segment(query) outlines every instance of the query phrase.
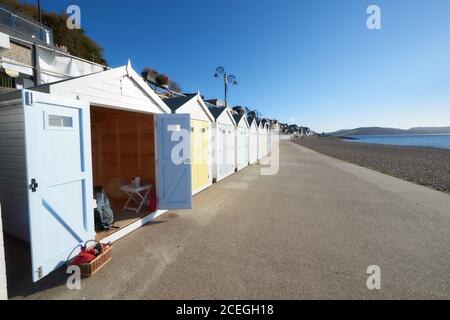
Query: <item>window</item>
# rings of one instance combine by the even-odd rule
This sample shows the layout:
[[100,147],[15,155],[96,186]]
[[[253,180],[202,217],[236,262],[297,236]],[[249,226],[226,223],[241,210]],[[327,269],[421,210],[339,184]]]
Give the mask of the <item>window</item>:
[[7,73],[1,72],[0,75],[0,87],[7,88],[16,88],[15,79],[6,74]]
[[167,127],[167,131],[170,132],[177,132],[181,131],[181,126],[179,125],[168,125]]
[[72,117],[55,115],[49,115],[48,118],[48,124],[50,127],[69,128],[73,128],[73,121]]

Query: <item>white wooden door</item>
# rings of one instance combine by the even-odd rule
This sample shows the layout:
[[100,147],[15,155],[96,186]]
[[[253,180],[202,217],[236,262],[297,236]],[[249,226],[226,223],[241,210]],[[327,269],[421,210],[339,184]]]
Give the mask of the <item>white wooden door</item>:
[[217,138],[217,178],[219,179],[223,177],[226,173],[226,149],[225,151],[226,143],[226,130],[223,125],[218,127]]
[[158,208],[166,210],[173,209],[192,209],[192,184],[191,143],[190,124],[191,122],[189,114],[159,114],[157,117],[157,135],[158,179],[157,183],[158,187]]
[[34,282],[38,281],[57,268],[63,265],[71,251],[87,240],[94,239],[95,235],[93,207],[93,196],[89,105],[76,100],[70,100],[55,96],[24,90],[23,94],[24,106],[28,188],[30,236],[32,261],[32,277]]
[[258,149],[257,143],[257,133],[256,129],[252,128],[251,130],[250,128],[249,145],[249,162],[252,164],[256,162],[257,160],[257,154],[258,152],[257,147]]
[[227,176],[233,173],[235,168],[234,159],[235,155],[234,150],[234,141],[235,137],[234,132],[235,132],[234,127],[228,126],[223,126],[223,130],[225,131],[224,140],[224,175]]

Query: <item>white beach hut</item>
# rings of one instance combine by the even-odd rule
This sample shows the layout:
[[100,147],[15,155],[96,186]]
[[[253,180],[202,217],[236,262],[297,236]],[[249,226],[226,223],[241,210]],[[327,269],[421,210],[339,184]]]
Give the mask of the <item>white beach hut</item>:
[[270,122],[266,119],[264,122],[264,129],[265,139],[264,152],[264,156],[268,156],[269,152],[269,142],[270,126]]
[[215,182],[217,182],[227,177],[235,172],[235,153],[234,149],[235,139],[235,129],[236,123],[233,117],[232,111],[228,108],[221,108],[210,105],[209,108],[215,119],[215,121],[212,126],[213,148],[213,178]]
[[257,162],[258,160],[258,131],[257,122],[255,118],[254,117],[250,117],[248,118],[249,128],[249,164],[253,164]]
[[258,132],[258,160],[261,160],[265,155],[265,150],[267,142],[266,143],[266,138],[264,126],[262,122],[263,121],[258,119],[256,120]]
[[233,115],[236,123],[235,134],[235,166],[237,171],[241,170],[249,165],[249,125],[247,119],[245,115]]
[[266,119],[264,119],[262,120],[264,131],[264,137],[265,141],[264,150],[264,156],[265,156],[269,155],[270,151],[270,145],[271,141],[270,137],[271,131],[271,124],[270,120]]
[[192,185],[193,195],[202,191],[212,185],[213,178],[212,171],[212,154],[211,150],[212,138],[212,124],[215,119],[209,110],[201,96],[198,94],[180,96],[163,100],[174,113],[181,114],[190,114],[191,118],[191,131],[192,175]]
[[279,140],[280,129],[280,125],[278,121],[276,120],[272,120],[271,122],[269,134],[269,151],[268,149],[269,154],[271,154],[274,147],[274,144],[278,142]]
[[[21,90],[0,96],[0,201],[2,208],[4,232],[31,243],[32,281],[38,281],[63,264],[72,250],[86,241],[93,239],[106,242],[114,241],[133,231],[169,209],[192,208],[192,193],[190,155],[190,136],[188,145],[175,164],[171,156],[171,150],[179,141],[173,141],[171,134],[182,129],[190,130],[190,115],[172,115],[170,110],[158,96],[129,65],[123,67],[37,87],[32,90]],[[155,190],[158,201],[156,211],[125,212],[127,197],[122,190],[123,186],[130,183],[135,176],[141,176],[146,191]],[[118,229],[111,232],[95,232],[93,190],[94,185],[103,186],[113,206]]]

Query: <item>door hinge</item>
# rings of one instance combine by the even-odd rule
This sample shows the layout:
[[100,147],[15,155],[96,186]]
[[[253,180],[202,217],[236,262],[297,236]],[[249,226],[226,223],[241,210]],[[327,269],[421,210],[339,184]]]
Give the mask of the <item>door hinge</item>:
[[28,106],[32,106],[33,104],[33,93],[31,92],[26,92],[25,95],[25,102]]
[[32,179],[31,181],[30,188],[33,193],[37,191],[37,189],[39,186],[36,180],[37,179]]
[[43,276],[43,268],[41,267],[40,266],[37,270],[37,275],[40,280]]

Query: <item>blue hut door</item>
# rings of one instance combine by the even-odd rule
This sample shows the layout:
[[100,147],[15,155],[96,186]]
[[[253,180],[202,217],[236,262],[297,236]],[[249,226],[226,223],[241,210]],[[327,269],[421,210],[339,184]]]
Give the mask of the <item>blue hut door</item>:
[[60,266],[64,265],[70,253],[81,244],[95,237],[93,206],[91,158],[90,123],[89,105],[76,100],[70,100],[37,92],[23,91],[25,123],[25,133],[27,165],[29,221],[32,267],[32,278],[35,283]]
[[191,209],[192,205],[191,138],[190,114],[162,114],[157,116],[157,178],[158,208],[163,210],[176,209]]

